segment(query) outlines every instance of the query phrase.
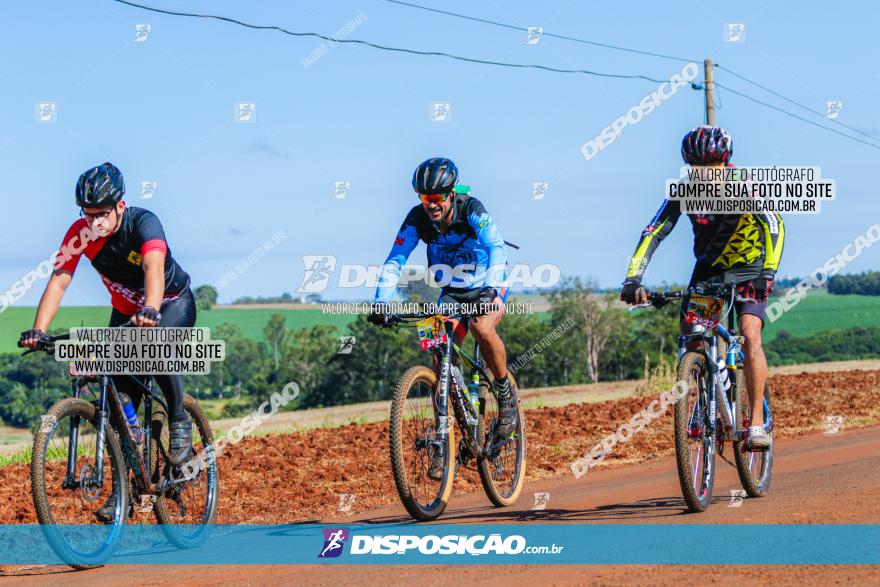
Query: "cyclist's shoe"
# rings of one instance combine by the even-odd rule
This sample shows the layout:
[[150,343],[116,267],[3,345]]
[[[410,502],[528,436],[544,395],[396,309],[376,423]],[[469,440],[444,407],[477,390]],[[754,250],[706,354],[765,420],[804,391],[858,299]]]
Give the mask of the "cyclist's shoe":
[[443,479],[445,471],[445,464],[444,449],[443,445],[439,443],[435,445],[435,450],[431,457],[431,464],[428,470],[428,476],[430,479],[439,481]]
[[192,423],[190,419],[179,421],[172,421],[170,424],[170,435],[168,455],[168,459],[172,465],[178,466],[183,464],[191,456],[192,450]]
[[499,407],[498,419],[495,426],[494,431],[496,439],[503,439],[510,435],[516,427],[518,416],[518,408],[516,395],[511,392],[510,385],[506,376],[502,381],[494,383]]
[[746,444],[747,451],[763,451],[768,449],[771,445],[771,437],[768,435],[763,426],[750,426],[748,429],[748,436]]
[[100,509],[97,510],[94,515],[98,522],[104,524],[110,524],[114,521],[117,504],[117,495],[115,490],[108,498]]

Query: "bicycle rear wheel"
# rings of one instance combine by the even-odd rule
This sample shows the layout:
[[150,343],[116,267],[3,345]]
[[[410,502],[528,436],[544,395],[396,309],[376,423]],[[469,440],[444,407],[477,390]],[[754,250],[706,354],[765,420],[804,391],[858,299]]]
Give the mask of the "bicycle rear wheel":
[[[437,383],[437,377],[433,370],[423,365],[408,369],[401,377],[393,394],[390,421],[390,447],[392,471],[399,496],[408,513],[417,521],[430,521],[438,518],[445,509],[452,491],[454,476],[455,448],[453,417],[448,415],[447,423],[448,435],[442,441],[437,437],[433,396]],[[428,475],[431,459],[438,449],[443,451],[444,470],[442,480],[431,479]]]
[[193,422],[193,458],[180,467],[174,467],[167,459],[167,448],[169,444],[169,426],[164,408],[157,410],[153,416],[151,447],[153,480],[170,479],[172,483],[156,500],[153,511],[167,539],[178,548],[190,548],[200,545],[207,539],[216,516],[219,496],[219,469],[213,447],[213,435],[209,423],[197,401],[188,394],[183,394],[184,408]]
[[[517,396],[518,412],[518,421],[516,427],[507,439],[496,442],[494,450],[487,456],[478,458],[478,470],[485,493],[492,503],[499,507],[511,506],[517,501],[525,479],[526,459],[526,428],[524,414],[513,375],[509,374],[512,391]],[[478,428],[478,436],[483,443],[490,444],[494,441],[494,428],[498,418],[498,404],[497,399],[490,389],[489,382],[480,384],[480,397],[481,413]]]
[[712,375],[706,364],[707,359],[701,352],[686,352],[678,365],[677,381],[686,383],[688,393],[676,400],[674,424],[676,457],[680,485],[685,502],[691,512],[702,512],[708,507],[712,496],[715,472],[716,435],[709,430],[708,384]]
[[[69,398],[56,403],[43,418],[33,443],[31,469],[32,495],[38,520],[42,530],[54,552],[66,563],[76,568],[95,568],[110,558],[118,545],[128,513],[128,496],[127,471],[117,435],[108,423],[105,428],[104,457],[102,467],[103,484],[97,485],[96,456],[99,421],[95,406],[83,399]],[[117,496],[113,520],[110,524],[96,524],[96,513],[112,495]],[[71,454],[70,435],[72,429],[76,437],[75,454]],[[73,478],[67,478],[69,458],[74,461]]]
[[[740,441],[733,443],[736,466],[742,486],[750,497],[762,497],[766,495],[770,487],[772,476],[773,450],[773,434],[771,402],[769,384],[765,383],[763,396],[764,426],[771,438],[770,447],[763,451],[748,451],[746,447],[745,438],[741,437]],[[744,430],[750,408],[743,370],[739,369],[737,373],[737,430]]]

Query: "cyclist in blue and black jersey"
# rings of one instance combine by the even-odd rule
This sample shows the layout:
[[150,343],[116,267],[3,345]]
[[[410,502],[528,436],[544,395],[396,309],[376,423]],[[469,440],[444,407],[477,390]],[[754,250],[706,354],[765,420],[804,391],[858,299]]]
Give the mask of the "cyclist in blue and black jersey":
[[[427,244],[428,262],[437,282],[447,284],[441,289],[440,304],[473,303],[484,311],[467,319],[456,328],[455,335],[459,342],[470,327],[494,379],[493,389],[499,402],[499,417],[495,430],[497,437],[504,437],[514,430],[517,422],[517,401],[507,372],[505,346],[495,330],[502,317],[507,293],[507,252],[505,243],[494,221],[479,200],[466,194],[457,194],[454,190],[459,178],[458,169],[450,159],[430,158],[418,166],[413,175],[412,186],[422,202],[409,211],[395,238],[392,248],[382,268],[373,307],[369,319],[373,324],[384,325],[390,321],[388,305],[395,293],[402,268],[420,240]],[[443,454],[434,454],[428,475],[439,480],[443,474]]]

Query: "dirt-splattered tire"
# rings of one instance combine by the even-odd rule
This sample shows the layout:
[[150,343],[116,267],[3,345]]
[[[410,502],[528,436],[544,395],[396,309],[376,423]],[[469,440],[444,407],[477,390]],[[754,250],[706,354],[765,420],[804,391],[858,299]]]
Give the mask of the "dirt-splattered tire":
[[[193,459],[181,468],[182,472],[193,478],[156,500],[152,510],[167,539],[178,548],[192,548],[200,545],[207,540],[216,516],[219,498],[219,469],[215,452],[206,449],[214,444],[213,435],[210,424],[197,400],[188,394],[183,394],[184,408],[193,422]],[[154,413],[151,443],[153,482],[158,480],[160,471],[171,469],[166,464],[166,451],[168,444],[168,426],[165,411],[161,407]]]
[[[492,457],[480,457],[477,462],[479,475],[486,495],[496,507],[507,507],[513,505],[518,499],[524,483],[526,467],[526,423],[521,401],[518,397],[518,422],[510,444],[501,448],[499,453]],[[480,384],[480,418],[478,428],[479,438],[486,439],[488,434],[492,434],[498,412],[497,400],[490,390],[489,382]],[[515,381],[512,374],[508,374],[511,384],[516,389]]]
[[674,411],[674,432],[677,467],[681,491],[688,509],[692,512],[703,512],[708,506],[712,497],[715,474],[715,435],[707,433],[705,412],[709,409],[706,404],[707,378],[712,376],[706,365],[707,358],[702,353],[692,351],[684,354],[677,369],[677,382],[685,382],[689,392],[676,400]]
[[[768,493],[772,478],[773,448],[773,432],[772,427],[768,433],[771,438],[771,445],[766,451],[752,452],[745,450],[745,444],[744,439],[733,443],[736,466],[742,486],[748,496],[753,498],[762,497]],[[746,389],[744,371],[738,368],[736,377],[737,389],[737,429],[741,431],[744,427],[745,414],[749,413],[749,403]],[[769,384],[765,384],[764,399],[770,410],[770,414],[764,413],[765,421],[772,415],[772,409]]]
[[[128,513],[128,496],[127,471],[118,437],[107,423],[104,447],[105,454],[104,482],[96,495],[81,499],[83,516],[82,520],[62,519],[50,503],[47,476],[53,493],[58,496],[67,461],[68,434],[74,418],[79,418],[78,434],[82,432],[82,422],[86,422],[97,432],[99,422],[95,406],[83,399],[68,398],[55,403],[43,418],[40,428],[33,438],[31,473],[32,495],[36,513],[41,529],[52,549],[61,560],[77,569],[96,568],[112,556],[119,543]],[[84,505],[91,502],[96,509],[100,500],[109,497],[113,487],[119,488],[114,522],[106,526],[94,525],[94,519],[86,519],[93,514]],[[94,466],[94,454],[84,454],[82,458],[77,458],[77,483],[87,476],[88,467]],[[71,495],[82,493],[82,488],[63,489]],[[83,550],[83,545],[89,542],[99,542],[93,549]],[[77,451],[78,456],[85,441],[82,436]],[[78,538],[78,528],[84,528]],[[54,459],[49,458],[49,452],[55,455]]]
[[436,428],[432,397],[437,383],[437,377],[433,370],[423,365],[409,368],[399,379],[392,398],[390,421],[390,451],[393,476],[400,499],[409,514],[418,521],[429,521],[437,519],[445,509],[452,491],[455,469],[455,443],[453,417],[448,416],[447,427],[448,433],[444,446],[444,476],[440,481],[429,479],[427,473],[431,458],[432,442],[436,442]]

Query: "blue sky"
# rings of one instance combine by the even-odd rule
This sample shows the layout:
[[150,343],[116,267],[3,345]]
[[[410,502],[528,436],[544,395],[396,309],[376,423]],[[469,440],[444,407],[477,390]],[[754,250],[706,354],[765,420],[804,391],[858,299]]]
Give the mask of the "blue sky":
[[[413,168],[428,156],[445,155],[457,161],[463,178],[494,216],[504,237],[522,247],[511,255],[514,262],[559,264],[564,274],[590,276],[606,287],[620,283],[639,233],[661,202],[664,180],[678,172],[680,136],[703,121],[702,93],[684,88],[588,162],[578,148],[657,87],[656,83],[491,67],[338,44],[307,68],[301,62],[320,42],[213,21],[152,14],[107,0],[51,1],[0,5],[0,136],[5,228],[0,259],[0,289],[4,289],[50,254],[77,213],[72,197],[76,178],[86,168],[110,159],[126,174],[129,204],[153,209],[163,221],[173,253],[197,284],[216,282],[280,229],[289,237],[221,291],[221,300],[294,291],[303,279],[302,255],[335,255],[340,263],[382,263],[406,211],[417,202],[409,184]],[[548,32],[698,59],[708,57],[816,109],[824,110],[826,99],[843,101],[839,121],[880,134],[876,110],[880,76],[865,64],[865,40],[873,38],[880,10],[871,4],[819,6],[781,2],[690,3],[687,7],[669,3],[467,2],[452,0],[432,6],[520,26],[542,26]],[[153,6],[218,14],[253,23],[331,34],[362,13],[367,17],[349,37],[415,49],[443,51],[494,60],[621,73],[642,73],[661,80],[681,71],[682,63],[544,37],[537,45],[524,45],[525,34],[378,1],[319,3],[144,0]],[[878,152],[721,91],[717,122],[733,133],[737,165],[816,165],[837,182],[839,196],[817,216],[786,216],[787,240],[780,275],[807,275],[880,218],[874,177]],[[692,265],[690,226],[683,221],[655,254],[648,281],[684,281]],[[87,262],[82,262],[64,303],[80,305],[107,304],[108,296]],[[719,70],[717,81],[793,111],[799,110]],[[256,122],[241,125],[233,120],[235,102],[256,102]],[[37,124],[33,108],[42,100],[57,103],[57,122]],[[745,43],[724,43],[723,26],[732,20],[746,23]],[[431,101],[451,102],[451,123],[432,123],[428,116]],[[877,269],[880,246],[867,250],[847,271]],[[327,297],[368,298],[373,291],[329,289]],[[140,181],[157,180],[159,189],[151,200],[139,199]],[[352,182],[346,199],[332,199],[334,181]],[[531,200],[531,182],[550,183],[545,199]],[[153,27],[145,43],[133,43],[137,23]],[[18,304],[36,304],[44,286],[40,284]],[[411,260],[424,264],[423,245]]]

